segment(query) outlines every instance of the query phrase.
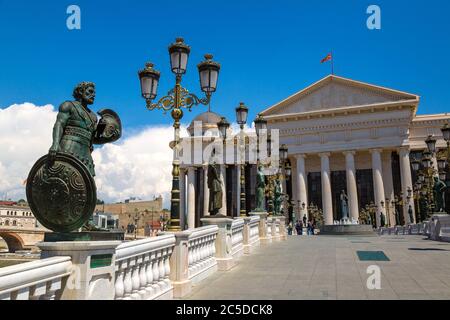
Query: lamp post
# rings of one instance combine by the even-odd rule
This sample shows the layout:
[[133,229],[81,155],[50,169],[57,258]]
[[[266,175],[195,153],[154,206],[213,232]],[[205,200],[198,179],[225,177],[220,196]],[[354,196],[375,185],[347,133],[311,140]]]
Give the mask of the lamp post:
[[[291,223],[293,220],[293,219],[291,215],[291,208],[292,206],[290,197],[288,192],[287,191],[287,181],[290,180],[291,174],[291,167],[289,162],[287,162],[285,166],[286,187],[286,189],[285,199],[286,199],[285,205],[288,212],[288,219]],[[292,212],[293,214],[293,211]]]
[[285,195],[283,198],[283,205],[285,211],[287,207],[287,201],[286,203],[287,195],[287,178],[286,167],[286,163],[288,156],[288,150],[287,145],[283,144],[284,145],[281,145],[279,149],[280,161],[281,174],[283,182],[283,192]]
[[[134,224],[134,238],[136,241],[137,237],[137,233],[139,220],[143,217],[144,217],[144,212],[139,213],[138,209],[136,207],[134,210],[133,220]],[[129,214],[129,218],[131,218],[131,214]]]
[[[433,162],[433,158],[436,154],[436,139],[430,135],[425,141],[427,148],[423,153],[420,161],[417,159],[413,160],[411,164],[413,169],[417,174],[418,180],[416,184],[421,186],[422,188],[420,192],[420,195],[425,198],[426,203],[427,217],[429,217],[432,215],[434,208],[433,181],[433,177],[439,172],[434,169],[432,162]],[[408,189],[408,195],[411,200],[412,190]],[[443,164],[441,161],[438,161],[438,166]]]
[[[226,150],[225,150],[227,135],[228,130],[231,124],[227,121],[225,117],[221,117],[221,120],[217,123],[218,129],[223,141],[223,151],[224,149],[222,163],[220,166],[221,170],[220,168],[222,178],[223,190],[222,197],[223,195],[223,201],[226,201],[226,186],[225,182],[226,170],[226,158],[225,154]],[[224,215],[227,215],[227,212],[224,212]]]
[[257,118],[254,121],[255,125],[255,129],[258,141],[257,142],[257,162],[258,166],[260,162],[259,155],[259,150],[260,152],[259,145],[260,135],[264,133],[267,133],[267,120],[264,119],[261,114],[258,114]]
[[144,69],[138,72],[139,76],[142,96],[146,101],[146,106],[148,110],[152,110],[157,109],[166,112],[170,111],[174,122],[173,163],[172,175],[171,210],[169,225],[169,231],[181,231],[180,220],[179,160],[180,120],[183,116],[183,108],[190,111],[193,106],[201,104],[206,105],[210,103],[211,96],[216,90],[218,77],[220,68],[220,64],[212,60],[213,56],[209,54],[204,55],[205,60],[198,65],[201,90],[207,95],[203,98],[199,98],[181,86],[182,75],[186,73],[188,57],[190,52],[190,47],[184,43],[183,38],[177,38],[175,43],[171,44],[168,49],[170,58],[171,69],[175,76],[175,87],[170,91],[156,103],[152,103],[152,100],[156,98],[160,72],[154,69],[152,63],[147,63]]
[[240,150],[241,159],[240,182],[240,217],[247,217],[246,203],[245,184],[245,171],[246,165],[245,149],[246,141],[244,131],[244,127],[247,121],[248,113],[248,109],[242,101],[236,109],[236,114],[237,122],[240,126],[240,146],[239,144]]

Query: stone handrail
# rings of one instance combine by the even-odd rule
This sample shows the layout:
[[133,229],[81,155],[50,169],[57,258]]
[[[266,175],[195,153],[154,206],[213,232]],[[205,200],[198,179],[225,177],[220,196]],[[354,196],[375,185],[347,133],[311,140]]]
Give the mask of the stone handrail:
[[188,276],[190,280],[194,279],[194,283],[200,280],[199,277],[204,272],[217,264],[215,257],[216,250],[215,243],[218,231],[218,226],[206,226],[195,229],[188,237]]
[[236,218],[232,223],[231,228],[231,252],[233,257],[237,257],[241,255],[243,252],[243,238],[244,220],[240,218]]
[[259,225],[260,217],[256,216],[252,216],[254,217],[250,217],[249,227],[250,227],[249,241],[249,245],[253,245],[255,243],[259,242]]
[[50,258],[34,261],[12,266],[6,267],[0,269],[0,300],[54,300],[59,298],[58,292],[66,283],[67,279],[72,272],[72,263],[70,257],[54,257]]
[[171,234],[134,241],[126,242],[117,247],[115,262],[116,266],[115,295],[115,300],[142,300],[163,299],[172,297],[172,285],[169,279],[170,269],[170,265],[169,260],[172,254],[175,244],[175,236]]

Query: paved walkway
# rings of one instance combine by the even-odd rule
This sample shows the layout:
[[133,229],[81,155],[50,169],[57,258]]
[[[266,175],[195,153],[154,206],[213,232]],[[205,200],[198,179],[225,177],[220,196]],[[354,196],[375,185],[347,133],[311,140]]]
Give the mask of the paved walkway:
[[[420,236],[347,237],[325,236],[290,236],[287,241],[274,243],[259,248],[251,255],[242,256],[238,265],[228,272],[217,272],[194,287],[187,299],[237,300],[242,299],[391,299],[450,299],[450,243],[442,243],[425,240]],[[381,269],[381,290],[369,290],[366,285],[368,277],[367,267],[371,265],[378,265]],[[385,262],[371,261],[360,261],[356,252],[360,250],[373,251],[383,251],[390,260]]]

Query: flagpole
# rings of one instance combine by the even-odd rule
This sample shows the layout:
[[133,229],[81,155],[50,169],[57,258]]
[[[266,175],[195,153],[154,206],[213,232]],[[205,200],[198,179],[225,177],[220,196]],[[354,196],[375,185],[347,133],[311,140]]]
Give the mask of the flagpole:
[[331,74],[334,75],[334,59],[333,50],[331,50],[331,67],[332,71],[331,69]]

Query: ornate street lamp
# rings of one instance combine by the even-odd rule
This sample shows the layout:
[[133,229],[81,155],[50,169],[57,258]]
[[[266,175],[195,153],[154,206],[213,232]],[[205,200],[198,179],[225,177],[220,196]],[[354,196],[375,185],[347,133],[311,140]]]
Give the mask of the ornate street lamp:
[[264,119],[261,114],[258,114],[257,118],[254,120],[256,133],[258,137],[259,137],[262,132],[262,131],[267,130],[267,120]]
[[230,124],[226,119],[225,117],[221,117],[221,121],[217,123],[218,128],[221,135],[224,140],[224,142],[227,138],[227,132],[230,126]]
[[431,165],[431,152],[427,151],[426,150],[423,154],[422,160],[422,164],[424,168],[428,169]]
[[254,121],[255,125],[255,129],[258,140],[257,143],[257,161],[259,165],[259,139],[260,135],[264,132],[267,132],[267,120],[264,119],[261,114],[258,114],[257,118]]
[[287,145],[284,144],[279,148],[280,160],[284,162],[283,163],[287,160],[288,154],[288,150]]
[[237,122],[240,126],[242,130],[247,122],[248,112],[249,110],[242,101],[239,105],[236,109],[236,114]]
[[200,74],[200,80],[201,90],[208,95],[212,95],[211,94],[216,91],[218,76],[220,68],[220,64],[216,62],[212,61],[213,56],[211,54],[207,54],[203,57],[205,57],[205,61],[201,62],[198,66],[198,70]]
[[287,208],[287,173],[286,164],[288,157],[288,150],[287,145],[283,144],[282,144],[279,149],[280,161],[280,166],[282,174],[283,180],[283,191],[285,194],[284,198],[285,200],[283,203],[284,208]]
[[139,76],[141,85],[141,91],[142,97],[148,101],[150,101],[156,98],[157,92],[158,83],[160,78],[160,72],[154,69],[153,68],[153,64],[149,62],[146,65],[144,69],[139,72]]
[[448,143],[450,142],[450,127],[449,123],[446,123],[441,129],[442,134],[445,141]]
[[427,139],[425,141],[426,144],[429,152],[433,154],[436,152],[436,139],[431,135],[429,135]]
[[420,161],[416,160],[414,160],[411,162],[412,166],[412,167],[414,171],[418,171],[420,168]]
[[291,167],[289,163],[288,162],[285,168],[286,176],[289,177],[291,176]]
[[172,72],[177,75],[181,75],[186,73],[188,57],[190,52],[190,47],[184,43],[183,38],[177,38],[175,43],[174,43],[169,46],[169,50],[171,67]]
[[159,99],[158,103],[151,103],[157,97],[157,89],[160,76],[159,71],[155,70],[152,63],[147,63],[144,69],[138,72],[140,81],[142,97],[146,100],[146,106],[148,110],[152,110],[157,109],[166,112],[170,111],[174,122],[173,163],[172,177],[171,208],[171,213],[169,223],[169,231],[180,231],[180,202],[179,179],[179,152],[180,130],[180,120],[183,116],[183,108],[190,111],[193,106],[201,104],[206,105],[210,104],[211,95],[216,89],[220,65],[216,62],[212,61],[212,55],[209,54],[205,55],[205,61],[201,62],[198,66],[201,90],[205,93],[206,97],[200,98],[193,94],[181,86],[182,75],[186,73],[190,47],[186,44],[182,38],[177,38],[175,43],[171,44],[168,49],[170,58],[171,69],[175,76],[176,83],[174,88],[169,91],[167,95]]
[[240,126],[240,147],[241,147],[240,151],[241,157],[243,157],[241,165],[240,184],[240,217],[247,217],[246,203],[245,182],[245,160],[246,162],[245,155],[245,142],[244,127],[247,122],[248,113],[248,109],[242,101],[236,109],[236,116],[237,122]]

